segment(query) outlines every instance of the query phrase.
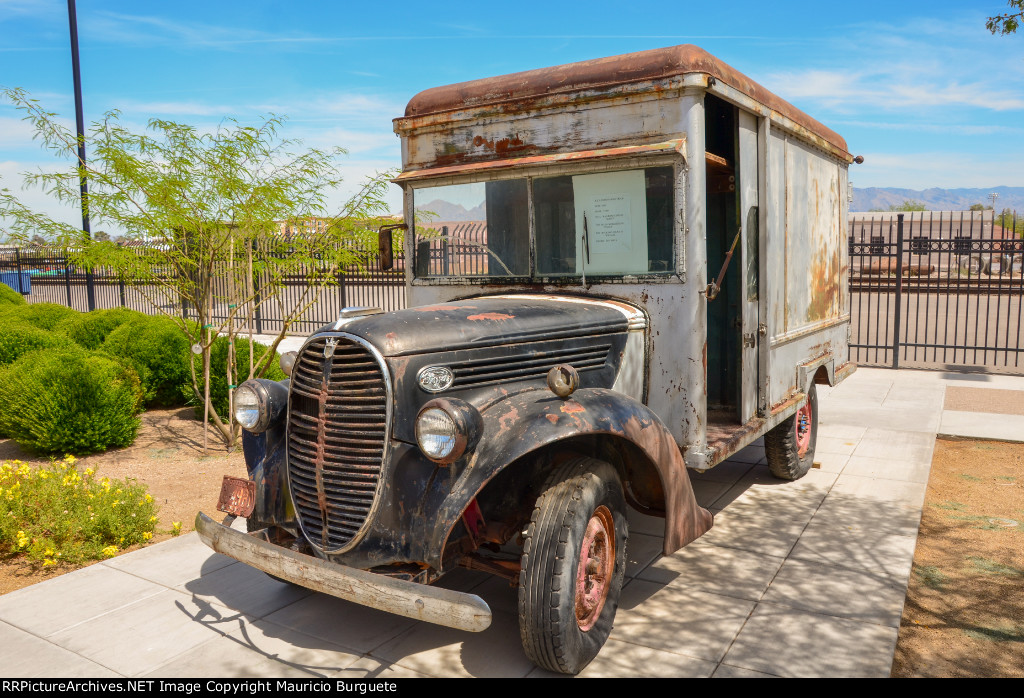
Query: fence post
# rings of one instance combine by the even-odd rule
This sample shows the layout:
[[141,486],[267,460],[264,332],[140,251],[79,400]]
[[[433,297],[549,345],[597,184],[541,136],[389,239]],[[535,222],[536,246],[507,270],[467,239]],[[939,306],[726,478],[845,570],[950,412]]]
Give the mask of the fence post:
[[20,255],[20,249],[16,247],[15,249],[16,271],[18,286],[18,290],[20,294],[25,295],[23,284],[22,275]]
[[900,332],[901,328],[901,311],[903,268],[903,256],[904,214],[900,213],[897,217],[896,266],[896,291],[894,321],[894,332],[892,349],[893,353],[893,369],[899,369]]
[[69,263],[66,252],[63,261],[65,272],[65,277],[67,296],[67,303],[68,307],[73,307],[72,300],[71,273],[70,263]]
[[120,303],[121,307],[126,307],[126,286],[123,275],[119,275],[119,287]]
[[346,280],[346,274],[343,269],[339,269],[338,276],[338,293],[339,309],[343,309],[347,307],[347,292],[345,280]]

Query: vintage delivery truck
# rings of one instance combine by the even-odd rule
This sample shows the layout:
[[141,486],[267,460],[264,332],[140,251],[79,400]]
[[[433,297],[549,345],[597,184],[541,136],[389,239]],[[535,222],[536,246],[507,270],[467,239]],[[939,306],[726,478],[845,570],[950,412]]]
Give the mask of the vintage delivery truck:
[[[281,360],[289,380],[246,382],[235,396],[250,479],[225,482],[219,508],[230,515],[223,525],[200,513],[196,528],[209,546],[281,579],[386,611],[471,631],[488,628],[491,611],[479,597],[430,584],[459,565],[501,576],[518,588],[520,636],[529,658],[554,672],[576,673],[594,658],[611,632],[626,563],[627,508],[664,519],[664,554],[669,555],[710,529],[713,516],[696,502],[687,469],[707,470],[763,435],[770,471],[784,480],[801,478],[812,464],[818,419],[815,385],[834,385],[850,374],[846,220],[849,153],[842,137],[694,45],[677,46],[429,89],[415,96],[393,126],[401,141],[408,309],[393,312],[351,307]],[[249,534],[228,527],[235,515],[247,518]]]

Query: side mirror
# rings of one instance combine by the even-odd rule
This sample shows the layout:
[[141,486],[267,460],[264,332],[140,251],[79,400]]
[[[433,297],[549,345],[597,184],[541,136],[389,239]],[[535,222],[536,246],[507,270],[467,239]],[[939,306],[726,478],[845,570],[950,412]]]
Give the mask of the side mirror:
[[378,256],[379,262],[378,267],[380,271],[387,271],[392,269],[394,264],[393,253],[392,238],[391,234],[393,230],[400,229],[406,229],[408,225],[404,224],[385,225],[380,227],[378,233]]

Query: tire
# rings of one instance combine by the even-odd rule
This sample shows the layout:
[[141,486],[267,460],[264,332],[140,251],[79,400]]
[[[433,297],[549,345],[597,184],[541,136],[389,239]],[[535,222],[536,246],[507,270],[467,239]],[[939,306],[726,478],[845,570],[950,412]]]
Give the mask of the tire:
[[818,409],[815,385],[812,381],[807,391],[807,398],[795,414],[782,422],[765,435],[765,444],[768,466],[775,477],[786,480],[797,480],[808,473],[813,464],[818,426]]
[[[596,656],[608,638],[617,608],[625,571],[628,530],[623,492],[615,469],[607,463],[586,457],[577,457],[557,466],[548,477],[538,498],[524,539],[519,590],[519,619],[522,643],[527,656],[541,667],[560,673],[577,674]],[[581,574],[581,564],[591,572]]]

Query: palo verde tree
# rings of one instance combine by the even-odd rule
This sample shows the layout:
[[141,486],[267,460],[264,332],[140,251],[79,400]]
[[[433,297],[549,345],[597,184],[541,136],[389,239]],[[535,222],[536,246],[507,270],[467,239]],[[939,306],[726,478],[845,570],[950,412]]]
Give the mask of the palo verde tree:
[[[73,164],[64,171],[25,173],[26,180],[64,203],[79,203],[79,178],[82,173],[90,180],[86,204],[91,221],[146,244],[126,247],[105,239],[83,240],[82,230],[25,207],[8,189],[0,190],[0,217],[6,221],[8,239],[25,242],[40,234],[68,250],[69,258],[79,266],[111,268],[176,322],[202,360],[201,371],[191,362],[191,386],[195,399],[230,450],[240,433],[230,409],[224,418],[213,409],[209,395],[211,345],[218,336],[228,336],[227,379],[231,387],[264,374],[289,328],[338,279],[342,268],[362,265],[376,246],[376,230],[387,210],[383,198],[390,172],[368,177],[359,191],[336,211],[328,211],[328,197],[342,184],[337,162],[344,150],[302,149],[300,143],[279,137],[283,119],[271,116],[253,127],[229,119],[208,133],[173,121],[151,120],[145,133],[134,132],[122,124],[118,112],[110,112],[86,133],[88,163],[77,161],[77,136],[23,91],[9,89],[2,92],[34,127],[35,138],[62,160]],[[270,303],[284,321],[267,353],[248,352],[248,365],[238,367],[232,347],[238,335],[253,332],[253,314]],[[289,280],[293,286],[288,294],[280,292]]]
[[1010,11],[987,18],[986,27],[992,34],[1006,35],[1015,33],[1024,19],[1024,0],[1006,0]]

